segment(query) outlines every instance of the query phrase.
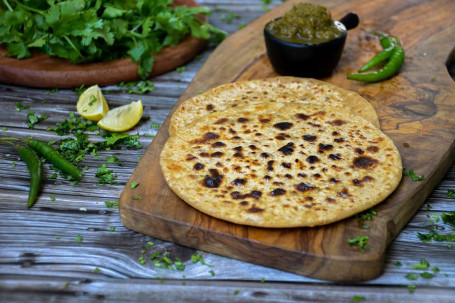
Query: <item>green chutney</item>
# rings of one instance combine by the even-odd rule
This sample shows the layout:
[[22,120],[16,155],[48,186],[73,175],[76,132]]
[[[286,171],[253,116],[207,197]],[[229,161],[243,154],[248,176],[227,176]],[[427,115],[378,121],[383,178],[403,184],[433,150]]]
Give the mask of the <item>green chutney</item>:
[[325,7],[321,5],[308,3],[298,3],[281,18],[271,22],[267,25],[267,30],[275,37],[284,41],[299,44],[317,44],[329,41],[341,36],[345,33],[345,29],[339,25],[338,26],[331,17],[330,11]]

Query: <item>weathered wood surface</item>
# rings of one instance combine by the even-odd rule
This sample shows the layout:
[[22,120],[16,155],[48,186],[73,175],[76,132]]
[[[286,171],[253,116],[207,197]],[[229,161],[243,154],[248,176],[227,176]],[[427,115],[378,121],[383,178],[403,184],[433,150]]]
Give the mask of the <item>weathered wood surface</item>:
[[[59,301],[78,302],[99,301],[222,302],[310,302],[318,301],[351,302],[355,295],[364,297],[369,302],[399,302],[407,300],[418,302],[452,302],[455,295],[455,247],[449,248],[447,242],[422,243],[416,233],[428,233],[432,228],[431,220],[442,212],[455,210],[455,201],[446,197],[448,190],[455,190],[455,166],[450,170],[422,207],[387,249],[384,273],[378,278],[360,283],[333,283],[304,277],[184,247],[130,231],[122,226],[116,209],[106,207],[103,201],[116,201],[137,164],[138,159],[153,139],[144,135],[141,139],[144,149],[105,152],[102,159],[88,156],[84,164],[89,167],[82,182],[75,186],[62,179],[52,180],[45,179],[42,193],[35,207],[29,210],[25,208],[29,179],[23,163],[12,148],[0,144],[0,302],[40,302]],[[68,111],[75,111],[76,94],[70,90],[61,90],[54,94],[46,90],[4,85],[0,85],[0,136],[33,137],[47,140],[59,139],[45,128],[68,118]],[[152,79],[157,88],[154,92],[141,96],[124,94],[116,87],[106,87],[113,90],[107,97],[112,107],[124,104],[127,100],[141,98],[145,107],[145,114],[151,117],[150,121],[142,123],[136,130],[143,134],[156,133],[156,129],[150,128],[149,123],[163,123],[168,113],[213,50],[205,50],[199,59],[187,64],[187,70],[181,73],[171,72]],[[199,2],[213,9],[212,23],[233,33],[240,24],[250,22],[264,13],[261,1],[204,1]],[[148,259],[144,266],[137,259],[143,255],[147,259],[151,252],[142,253],[143,246],[149,241],[155,242],[150,252],[165,251],[182,260],[187,268],[183,271],[157,269]],[[124,166],[109,165],[118,175],[119,186],[97,186],[94,174],[97,166],[104,163],[107,155],[117,155]],[[411,281],[404,276],[409,273],[421,273],[411,267],[424,258],[441,270],[434,278]],[[28,130],[26,123],[26,111],[16,112],[15,102],[30,104],[37,114],[48,113],[49,119],[36,125],[35,130]],[[198,251],[210,267],[191,262],[191,256]],[[441,222],[435,222],[441,233],[448,233],[452,227]],[[231,11],[239,15],[230,24],[225,21]],[[407,287],[410,283],[416,285],[415,293],[410,294]],[[79,234],[84,240],[80,243],[74,241]],[[46,177],[53,173],[45,166]],[[395,266],[396,261],[403,263],[401,267]],[[55,195],[55,201],[51,201],[50,195]],[[93,272],[98,266],[99,272]]]
[[[337,69],[326,81],[357,91],[368,98],[375,107],[381,122],[381,129],[392,138],[400,151],[404,167],[415,168],[416,173],[426,175],[425,181],[417,183],[408,178],[404,178],[396,191],[377,207],[379,214],[370,224],[371,228],[368,232],[361,228],[357,219],[353,217],[330,225],[313,228],[277,229],[267,229],[236,225],[208,216],[187,205],[168,188],[162,175],[158,156],[168,136],[169,117],[165,122],[130,179],[144,186],[133,189],[127,185],[121,196],[119,208],[122,222],[126,227],[151,236],[214,253],[311,277],[339,281],[359,281],[375,278],[381,273],[387,246],[422,204],[427,196],[438,183],[453,161],[455,132],[454,109],[455,85],[444,67],[455,36],[455,25],[445,22],[455,11],[455,5],[445,0],[433,1],[432,12],[440,18],[422,27],[420,19],[427,13],[427,2],[403,1],[392,9],[380,1],[369,3],[353,0],[340,3],[328,0],[321,2],[332,9],[333,16],[342,16],[354,9],[365,21],[360,23],[360,29],[351,31],[348,36],[346,49]],[[242,30],[228,38],[218,47],[196,75],[178,104],[198,91],[239,79],[249,79],[275,75],[266,54],[262,33],[264,25],[270,20],[282,15],[300,0],[289,1],[259,18]],[[416,58],[427,52],[427,60],[414,60],[404,65],[398,76],[378,84],[365,84],[347,80],[346,75],[359,67],[368,59],[363,56],[364,49],[372,48],[377,40],[367,32],[372,30],[390,32],[399,36],[405,45],[408,58]],[[353,254],[354,248],[346,245],[347,239],[366,234],[374,245],[362,254]],[[386,21],[387,17],[397,20],[392,27]],[[412,38],[408,36],[410,29],[416,33]],[[143,200],[134,200],[135,195],[141,196]]]

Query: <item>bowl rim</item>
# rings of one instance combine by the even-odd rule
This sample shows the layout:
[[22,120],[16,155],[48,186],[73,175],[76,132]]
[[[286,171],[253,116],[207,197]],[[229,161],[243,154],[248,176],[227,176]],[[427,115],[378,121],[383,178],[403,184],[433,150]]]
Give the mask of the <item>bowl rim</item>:
[[314,43],[307,43],[303,44],[290,42],[282,40],[276,37],[272,34],[270,32],[267,26],[271,23],[282,18],[283,17],[278,17],[269,21],[264,25],[264,29],[263,31],[266,39],[270,39],[285,46],[299,48],[321,47],[324,46],[341,42],[346,39],[348,30],[347,29],[345,25],[339,21],[335,20],[333,21],[338,24],[337,25],[342,27],[343,31],[342,35],[331,40],[320,43],[312,44]]

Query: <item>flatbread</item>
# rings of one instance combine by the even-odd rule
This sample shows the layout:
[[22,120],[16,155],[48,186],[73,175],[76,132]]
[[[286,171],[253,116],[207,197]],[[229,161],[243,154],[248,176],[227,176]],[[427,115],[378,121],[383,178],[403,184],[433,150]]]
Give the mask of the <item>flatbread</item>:
[[392,140],[366,120],[340,107],[318,105],[314,103],[298,103],[268,102],[223,110],[203,117],[175,133],[165,144],[160,155],[160,165],[167,184],[180,198],[195,208],[213,217],[244,225],[279,228],[313,226],[334,222],[370,208],[382,201],[397,187],[402,175],[401,157]]
[[175,111],[170,121],[169,132],[172,135],[187,124],[202,116],[221,110],[238,106],[268,102],[285,102],[289,103],[302,102],[314,102],[320,104],[348,107],[353,112],[369,121],[378,128],[380,127],[378,117],[372,105],[365,99],[356,93],[341,88],[335,85],[315,79],[292,77],[276,77],[264,79],[245,81],[225,84],[198,95],[183,102]]

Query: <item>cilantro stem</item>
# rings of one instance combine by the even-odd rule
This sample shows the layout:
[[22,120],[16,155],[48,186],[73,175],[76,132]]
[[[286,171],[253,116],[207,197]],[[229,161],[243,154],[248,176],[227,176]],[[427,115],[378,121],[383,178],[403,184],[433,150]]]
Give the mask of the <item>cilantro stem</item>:
[[5,5],[10,11],[14,11],[10,5],[7,0],[3,0],[3,1]]
[[72,42],[67,35],[63,35],[63,37],[70,45],[74,50],[78,53],[79,57],[82,57],[82,55],[79,50]]
[[25,9],[39,14],[43,16],[45,15],[44,11],[36,9],[37,8],[33,8],[23,4],[16,0],[15,1],[18,6],[20,6]]

